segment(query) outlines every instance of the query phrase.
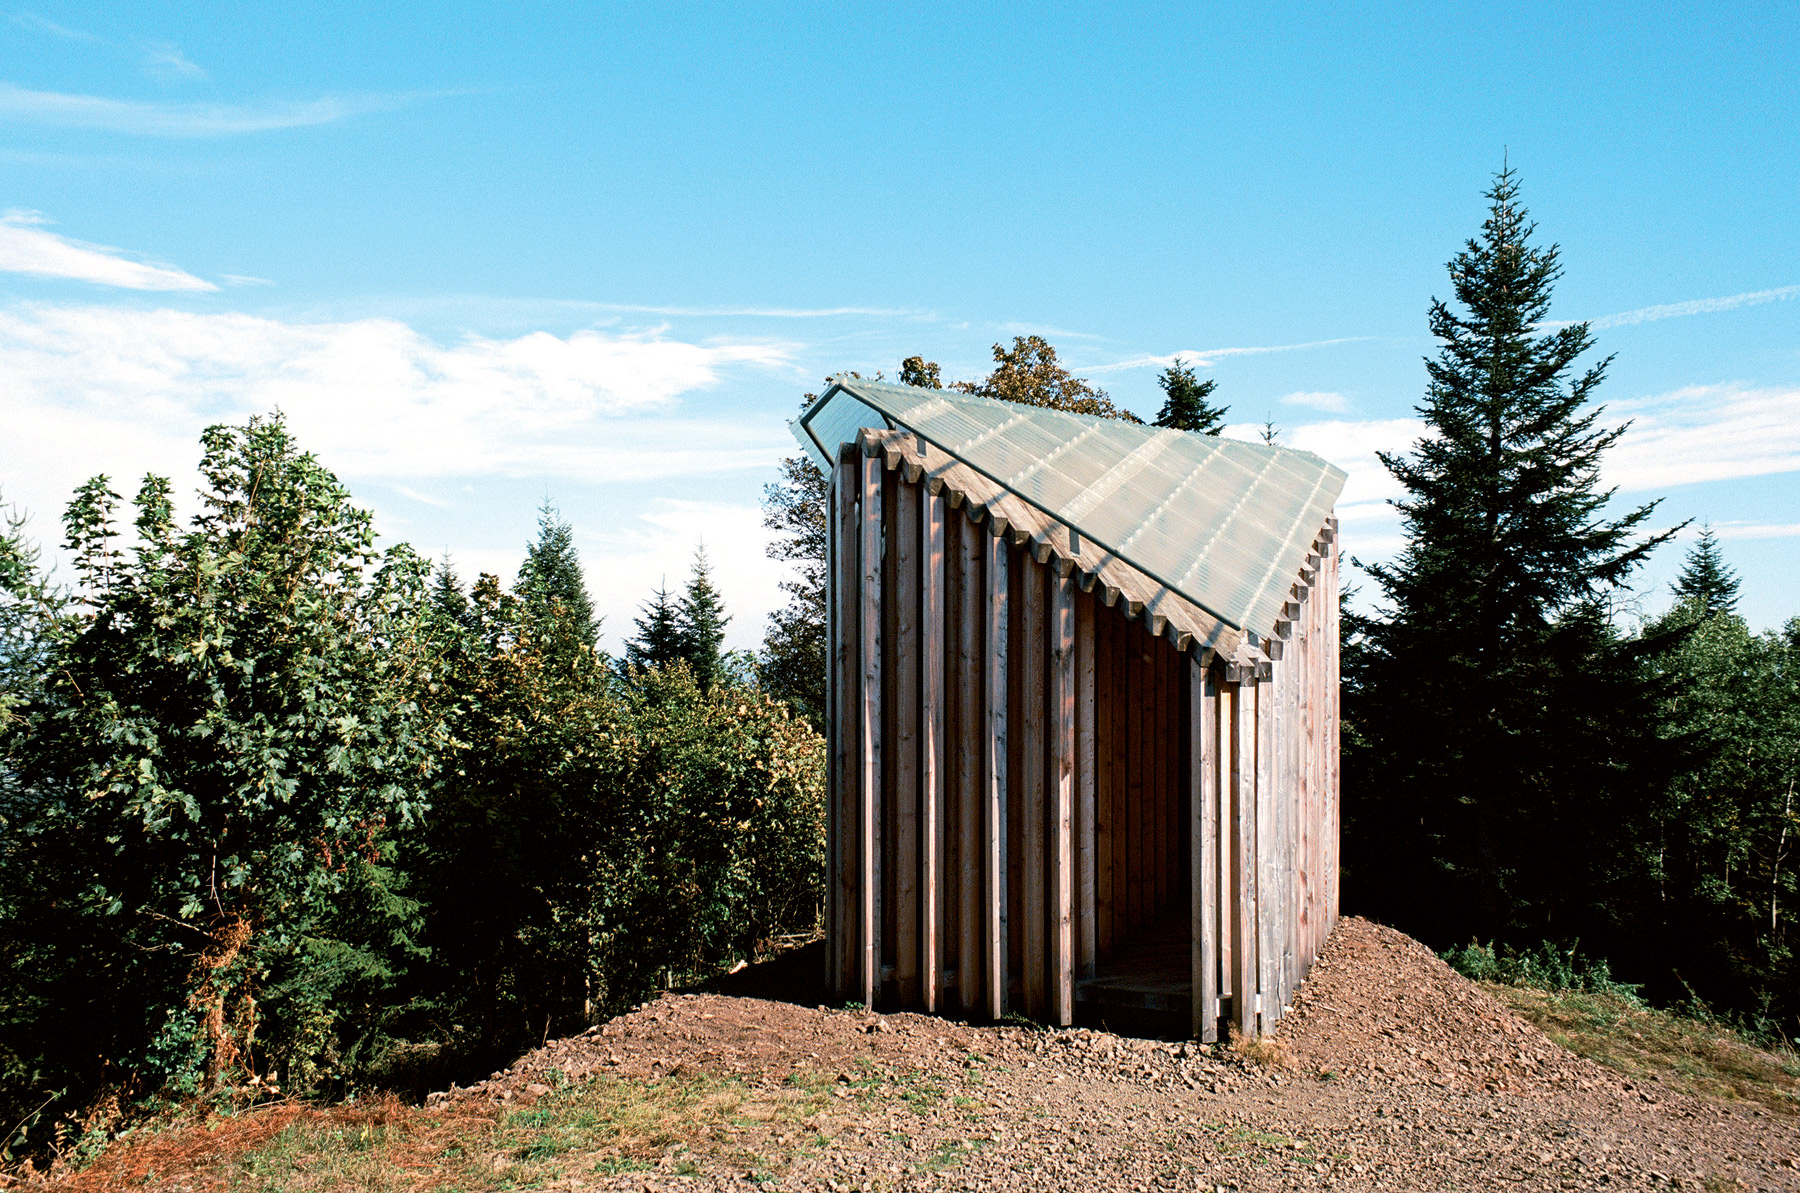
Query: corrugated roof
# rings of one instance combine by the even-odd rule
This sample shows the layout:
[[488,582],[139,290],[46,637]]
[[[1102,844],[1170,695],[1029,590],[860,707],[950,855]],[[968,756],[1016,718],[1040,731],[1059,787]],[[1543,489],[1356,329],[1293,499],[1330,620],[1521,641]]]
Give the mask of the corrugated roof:
[[795,434],[823,466],[863,427],[881,425],[910,431],[1232,626],[1267,636],[1278,620],[1293,584],[1347,477],[1343,472],[1312,453],[998,401],[955,392],[840,378],[795,422]]

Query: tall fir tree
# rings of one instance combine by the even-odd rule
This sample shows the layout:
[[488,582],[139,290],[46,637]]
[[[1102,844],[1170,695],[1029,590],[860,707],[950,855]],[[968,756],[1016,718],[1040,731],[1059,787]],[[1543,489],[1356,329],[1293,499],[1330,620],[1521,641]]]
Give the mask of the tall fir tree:
[[1681,572],[1672,586],[1677,601],[1696,601],[1708,616],[1735,612],[1739,586],[1735,571],[1726,564],[1715,535],[1708,526],[1703,526],[1695,544],[1688,553]]
[[572,528],[561,516],[555,505],[547,498],[539,510],[538,536],[527,548],[527,556],[521,567],[514,587],[516,595],[524,602],[527,625],[539,614],[548,613],[552,602],[561,603],[561,613],[556,619],[562,632],[571,632],[590,649],[596,647],[600,627],[587,592],[579,559],[573,540]]
[[640,670],[662,667],[685,657],[683,637],[677,600],[668,591],[665,580],[650,601],[645,603],[643,615],[633,620],[638,633],[626,644],[627,662]]
[[724,635],[729,616],[725,613],[722,598],[712,581],[711,567],[703,545],[697,549],[689,582],[679,601],[677,617],[683,657],[688,661],[702,690],[708,691],[724,677]]
[[1177,357],[1159,378],[1159,384],[1165,394],[1165,403],[1154,421],[1155,426],[1217,436],[1221,433],[1228,407],[1211,405],[1207,400],[1218,384],[1215,379],[1200,379],[1192,368]]
[[1434,299],[1428,322],[1440,344],[1420,413],[1431,431],[1407,454],[1380,457],[1407,492],[1398,502],[1408,542],[1394,562],[1368,567],[1386,602],[1382,615],[1350,621],[1357,638],[1347,654],[1345,798],[1351,873],[1345,891],[1363,909],[1440,943],[1456,932],[1534,940],[1576,933],[1618,907],[1606,861],[1656,794],[1645,738],[1654,738],[1654,698],[1639,655],[1656,644],[1624,643],[1612,632],[1606,601],[1671,531],[1633,542],[1655,503],[1609,519],[1603,512],[1613,492],[1600,487],[1600,459],[1625,428],[1600,426],[1593,396],[1609,361],[1576,372],[1576,361],[1594,345],[1586,323],[1544,330],[1559,269],[1557,247],[1536,247],[1513,170],[1503,167],[1487,194],[1491,206],[1481,232],[1448,264],[1458,308]]

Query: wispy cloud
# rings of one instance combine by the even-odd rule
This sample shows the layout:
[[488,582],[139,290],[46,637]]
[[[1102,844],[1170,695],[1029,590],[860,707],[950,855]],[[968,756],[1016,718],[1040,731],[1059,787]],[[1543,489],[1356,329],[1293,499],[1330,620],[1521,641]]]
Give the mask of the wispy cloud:
[[187,58],[175,44],[168,42],[152,42],[143,47],[143,66],[146,72],[155,77],[165,79],[198,79],[208,77],[205,70]]
[[0,216],[0,271],[72,279],[121,288],[149,291],[216,291],[216,285],[175,268],[128,259],[115,248],[68,239],[45,229],[43,217],[34,212],[12,211]]
[[1373,337],[1341,337],[1327,340],[1285,345],[1217,348],[1213,349],[1188,349],[1164,355],[1147,355],[1109,364],[1085,367],[1079,370],[1084,373],[1098,374],[1145,368],[1166,368],[1178,359],[1195,367],[1211,367],[1219,360],[1235,356],[1256,355],[1307,349],[1369,340]]
[[270,286],[275,284],[272,280],[251,275],[232,274],[228,273],[219,275],[223,281],[233,286]]
[[1606,482],[1629,491],[1660,489],[1679,485],[1800,471],[1800,388],[1762,388],[1728,385],[1686,387],[1662,395],[1610,403],[1608,417],[1632,419],[1632,425],[1604,463]]
[[34,13],[22,12],[13,15],[11,19],[17,25],[67,40],[89,43],[97,43],[101,40],[93,35],[55,22]]
[[403,101],[395,96],[324,97],[308,101],[254,105],[198,104],[167,104],[25,89],[9,83],[0,83],[0,123],[28,123],[170,138],[199,138],[237,135],[325,124],[358,114],[391,108]]
[[[1588,320],[1589,326],[1596,330],[1625,326],[1689,315],[1717,312],[1789,299],[1800,294],[1800,285],[1790,285],[1766,290],[1646,307]],[[1582,320],[1552,320],[1537,325],[1547,329],[1569,326]]]
[[785,319],[809,319],[852,316],[903,318],[931,318],[933,313],[919,310],[855,307],[794,308],[764,307],[697,307],[645,305],[597,302],[585,303],[579,305],[610,311],[692,317],[751,317]]
[[1300,391],[1287,394],[1280,398],[1280,402],[1285,405],[1306,407],[1329,413],[1346,413],[1350,407],[1349,399],[1345,395],[1335,392],[1322,392]]

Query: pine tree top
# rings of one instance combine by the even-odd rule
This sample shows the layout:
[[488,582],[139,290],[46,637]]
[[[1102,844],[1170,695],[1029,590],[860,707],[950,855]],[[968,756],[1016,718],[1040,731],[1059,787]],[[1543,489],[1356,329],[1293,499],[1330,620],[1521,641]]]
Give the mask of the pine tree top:
[[586,589],[578,554],[574,546],[572,528],[561,516],[555,505],[547,499],[539,509],[539,532],[536,540],[527,545],[527,556],[519,571],[514,590],[526,606],[528,615],[541,615],[549,610],[552,602],[558,603],[580,639],[591,648],[597,644],[599,625]]
[[626,645],[626,656],[629,664],[640,669],[659,668],[683,658],[683,638],[676,601],[667,589],[665,580],[645,606],[643,615],[633,620],[638,633]]
[[689,582],[679,601],[677,616],[682,655],[692,666],[703,688],[710,687],[721,673],[725,627],[730,620],[724,609],[722,597],[712,582],[710,565],[703,545],[697,549]]
[[1708,526],[1703,526],[1693,547],[1689,550],[1680,573],[1672,587],[1676,600],[1696,600],[1709,616],[1721,613],[1735,613],[1739,584],[1735,571],[1726,564],[1715,535]]
[[1155,426],[1216,436],[1221,433],[1228,407],[1211,405],[1207,399],[1216,387],[1216,379],[1199,379],[1193,369],[1177,357],[1158,380],[1166,396],[1164,405],[1154,421]]

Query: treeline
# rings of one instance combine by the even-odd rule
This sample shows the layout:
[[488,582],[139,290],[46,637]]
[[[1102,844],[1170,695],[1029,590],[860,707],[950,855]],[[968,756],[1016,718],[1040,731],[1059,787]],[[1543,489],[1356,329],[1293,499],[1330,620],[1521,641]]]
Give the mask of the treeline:
[[1625,428],[1604,425],[1594,397],[1610,358],[1582,368],[1577,363],[1594,345],[1587,325],[1549,323],[1551,291],[1560,273],[1556,247],[1537,247],[1512,172],[1501,172],[1482,231],[1450,264],[1455,303],[1433,302],[1429,325],[1440,345],[1420,412],[1431,430],[1409,453],[1382,457],[1401,484],[1406,547],[1391,564],[1370,566],[1374,612],[1346,615],[1344,703],[1345,910],[1378,916],[1441,949],[1477,942],[1523,951],[1552,947],[1607,960],[1613,972],[1663,1003],[1701,1002],[1772,1038],[1799,1034],[1800,980],[1791,940],[1800,821],[1800,619],[1757,636],[1735,612],[1736,582],[1709,533],[1690,551],[1671,612],[1638,625],[1624,613],[1639,566],[1682,527],[1651,530],[1655,502],[1616,514],[1600,465]]
[[663,982],[701,979],[816,921],[822,865],[822,739],[756,684],[754,668],[722,652],[724,613],[702,561],[660,644],[638,638],[627,661],[602,654],[567,527],[548,510],[514,585],[484,574],[468,588],[403,545],[377,553],[371,518],[275,417],[206,432],[200,513],[178,524],[167,480],[149,477],[127,509],[102,476],[79,489],[64,518],[73,587],[53,588],[16,522],[0,543],[0,996],[0,1118],[10,1155],[103,1130],[129,1107],[201,1096],[330,1093],[371,1083],[404,1087],[482,1072],[527,1046],[637,1003]]

